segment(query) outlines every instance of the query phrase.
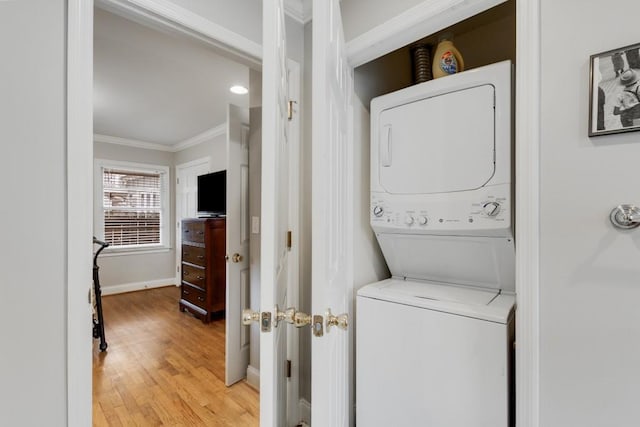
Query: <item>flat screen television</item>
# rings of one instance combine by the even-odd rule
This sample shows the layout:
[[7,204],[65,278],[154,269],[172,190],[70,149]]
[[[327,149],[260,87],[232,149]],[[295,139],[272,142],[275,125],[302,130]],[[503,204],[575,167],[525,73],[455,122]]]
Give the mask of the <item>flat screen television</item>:
[[197,211],[198,217],[217,217],[226,215],[226,170],[225,170],[198,176],[197,201]]

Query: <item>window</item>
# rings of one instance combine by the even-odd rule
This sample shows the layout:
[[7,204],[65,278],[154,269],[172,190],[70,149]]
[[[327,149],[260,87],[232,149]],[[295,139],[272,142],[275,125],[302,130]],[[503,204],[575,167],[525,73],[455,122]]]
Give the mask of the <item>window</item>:
[[128,249],[132,250],[160,248],[168,247],[168,202],[169,198],[168,183],[168,167],[108,161],[96,161],[96,205],[95,222],[96,234],[111,245],[114,249]]

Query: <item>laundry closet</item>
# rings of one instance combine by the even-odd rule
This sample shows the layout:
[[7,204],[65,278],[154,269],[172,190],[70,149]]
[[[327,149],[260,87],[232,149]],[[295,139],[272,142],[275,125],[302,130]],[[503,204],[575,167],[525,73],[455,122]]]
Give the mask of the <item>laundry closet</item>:
[[[428,36],[355,69],[356,147],[362,146],[362,179],[359,216],[361,234],[356,236],[356,248],[371,228],[376,236],[372,251],[356,252],[356,423],[366,426],[400,425],[505,426],[514,425],[515,379],[515,225],[514,132],[516,35],[515,28],[515,1],[509,1]],[[448,34],[464,60],[465,71],[416,85],[415,45],[429,46],[432,57],[442,34]],[[387,267],[392,278],[371,283],[370,276],[358,269],[375,264],[376,252],[379,264]]]

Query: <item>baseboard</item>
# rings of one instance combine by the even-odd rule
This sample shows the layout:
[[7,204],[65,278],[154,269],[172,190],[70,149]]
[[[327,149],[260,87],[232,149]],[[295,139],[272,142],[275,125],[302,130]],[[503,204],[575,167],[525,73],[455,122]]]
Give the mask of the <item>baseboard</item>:
[[254,367],[250,365],[247,368],[247,382],[250,386],[259,391],[260,387],[260,371]]
[[111,295],[142,290],[175,285],[176,280],[174,276],[173,278],[160,279],[148,281],[129,283],[117,285],[109,286],[105,286],[101,287],[102,295]]
[[301,421],[305,423],[303,425],[309,426],[311,425],[310,420],[311,422],[311,404],[306,399],[302,398],[301,398],[299,402],[299,410]]

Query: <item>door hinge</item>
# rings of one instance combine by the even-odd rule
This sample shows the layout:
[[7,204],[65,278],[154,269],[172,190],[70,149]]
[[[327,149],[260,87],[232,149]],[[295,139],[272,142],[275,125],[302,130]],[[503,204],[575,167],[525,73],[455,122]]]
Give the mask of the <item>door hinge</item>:
[[289,230],[287,233],[287,247],[290,251],[292,247],[292,231]]
[[180,182],[178,177],[177,179],[176,177],[176,181],[179,186],[179,184]]
[[176,272],[179,273],[180,271],[180,267],[178,266],[180,265],[176,266]]
[[291,360],[286,360],[286,378],[291,378],[292,370],[292,364]]
[[288,120],[290,121],[292,120],[294,111],[293,104],[297,103],[297,101],[291,100],[289,100],[287,104],[287,108]]

